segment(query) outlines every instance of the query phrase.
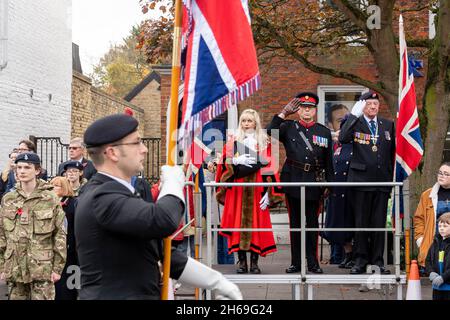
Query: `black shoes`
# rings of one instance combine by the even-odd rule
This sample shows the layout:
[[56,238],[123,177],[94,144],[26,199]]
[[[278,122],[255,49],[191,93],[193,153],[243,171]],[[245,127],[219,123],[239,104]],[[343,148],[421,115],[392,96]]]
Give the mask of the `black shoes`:
[[289,266],[286,270],[285,269],[286,273],[297,273],[301,272],[301,268],[298,266],[293,265]]
[[[354,265],[349,273],[354,275],[357,274],[362,274],[366,272],[366,266],[362,267],[357,265]],[[378,266],[379,270],[379,273],[383,275],[387,275],[391,274],[390,270],[387,269],[383,266]],[[372,268],[372,273],[377,273],[377,268]]]
[[242,274],[248,273],[247,258],[246,252],[241,250],[239,251],[238,252],[238,267],[235,273]]
[[323,274],[323,270],[321,269],[319,265],[316,266],[308,267],[308,271],[316,274]]
[[386,275],[391,274],[390,270],[389,270],[384,267],[379,267],[380,269],[380,274]]
[[352,260],[352,252],[348,252],[350,253],[346,253],[345,258],[339,265],[338,267],[344,269],[350,269],[354,266],[354,262]]
[[[291,265],[285,270],[287,274],[288,273],[297,273],[301,272],[301,267],[293,265]],[[321,266],[315,265],[317,266],[308,267],[308,272],[314,273],[317,274],[322,274],[323,272],[323,270],[319,267]]]
[[358,274],[362,274],[366,272],[366,267],[362,267],[357,265],[354,265],[351,269],[350,274],[354,275]]
[[258,260],[259,256],[257,253],[251,252],[250,263],[250,273],[255,274],[260,274],[261,272],[260,268],[258,266]]

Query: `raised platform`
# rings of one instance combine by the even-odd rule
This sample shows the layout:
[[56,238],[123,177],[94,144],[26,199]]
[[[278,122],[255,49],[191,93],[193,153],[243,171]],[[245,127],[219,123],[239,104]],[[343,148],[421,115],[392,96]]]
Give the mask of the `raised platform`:
[[307,289],[303,294],[308,296],[308,300],[313,300],[314,294],[314,284],[338,285],[341,284],[360,285],[364,285],[370,288],[375,288],[379,289],[383,286],[392,285],[397,285],[397,299],[402,300],[402,285],[406,284],[406,274],[402,273],[397,279],[393,266],[388,267],[392,274],[387,275],[383,275],[375,273],[368,273],[356,275],[350,275],[348,269],[340,269],[335,265],[323,265],[324,274],[319,274],[307,273],[303,279],[300,273],[290,274],[285,273],[286,266],[281,264],[272,264],[268,265],[261,265],[262,274],[236,274],[236,265],[213,265],[213,268],[223,273],[226,278],[233,282],[243,284],[288,284],[292,285],[292,299],[297,300],[302,299],[300,288]]

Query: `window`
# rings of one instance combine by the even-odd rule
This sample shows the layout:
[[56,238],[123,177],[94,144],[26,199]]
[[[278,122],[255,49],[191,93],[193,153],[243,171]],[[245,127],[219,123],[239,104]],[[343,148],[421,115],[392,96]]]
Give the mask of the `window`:
[[7,62],[7,55],[8,27],[8,7],[9,5],[8,0],[0,0],[0,71],[6,68]]
[[318,115],[318,122],[328,126],[328,114],[331,107],[336,104],[341,104],[345,105],[350,112],[355,103],[363,92],[367,91],[367,88],[360,86],[328,86],[324,85],[318,87],[319,104]]

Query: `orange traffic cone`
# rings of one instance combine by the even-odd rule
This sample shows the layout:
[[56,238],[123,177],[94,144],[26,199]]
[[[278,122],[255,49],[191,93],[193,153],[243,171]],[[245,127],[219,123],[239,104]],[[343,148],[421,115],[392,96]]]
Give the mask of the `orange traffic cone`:
[[411,262],[410,273],[408,281],[408,284],[406,296],[406,300],[422,300],[421,291],[421,286],[419,274],[419,270],[417,262],[417,260],[412,260]]

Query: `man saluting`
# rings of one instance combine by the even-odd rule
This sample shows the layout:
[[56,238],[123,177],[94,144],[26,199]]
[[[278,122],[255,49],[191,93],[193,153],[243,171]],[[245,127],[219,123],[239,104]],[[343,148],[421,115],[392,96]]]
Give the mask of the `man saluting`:
[[[339,139],[340,143],[348,143],[353,141],[353,152],[348,175],[348,182],[393,182],[393,171],[395,155],[395,129],[392,121],[378,117],[380,103],[378,94],[370,90],[361,96],[359,100],[354,106],[348,119],[341,129]],[[358,187],[349,189],[350,196],[350,204],[354,214],[356,228],[385,228],[388,202],[392,187]],[[370,264],[378,266],[382,274],[388,274],[389,270],[385,270],[383,257],[384,245],[384,232],[367,232],[355,232],[355,243],[353,251],[355,260],[355,264],[349,273],[354,274],[364,274],[366,266]]]
[[[332,145],[331,132],[327,127],[315,122],[319,98],[313,93],[306,92],[298,94],[280,113],[274,117],[268,128],[269,135],[275,129],[279,129],[279,138],[286,150],[286,161],[283,166],[280,178],[282,182],[316,182],[333,180]],[[321,197],[324,192],[323,188],[315,187],[306,189],[306,228],[318,228],[318,213]],[[291,228],[301,228],[300,187],[289,187],[284,189],[286,195],[289,218]],[[323,273],[318,261],[317,252],[318,232],[306,232],[306,254],[308,271],[315,273]],[[287,273],[300,272],[301,260],[301,232],[290,232],[292,265],[286,269]],[[299,121],[285,120],[286,116],[297,113],[299,117]]]

